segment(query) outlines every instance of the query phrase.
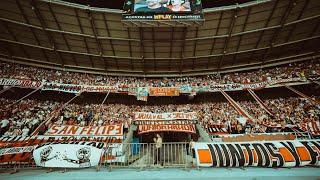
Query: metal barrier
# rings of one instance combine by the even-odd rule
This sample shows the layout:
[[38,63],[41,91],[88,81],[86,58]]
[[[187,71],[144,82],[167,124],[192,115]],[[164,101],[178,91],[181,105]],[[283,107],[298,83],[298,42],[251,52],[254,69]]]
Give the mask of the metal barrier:
[[154,143],[146,144],[148,143],[139,143],[117,144],[110,144],[106,147],[99,167],[106,167],[110,170],[113,168],[125,167],[128,168],[137,168],[141,169],[145,168],[162,167],[181,167],[186,168],[191,161],[192,163],[192,158],[191,153],[189,153],[188,143],[182,143],[177,142],[173,143],[163,143],[161,148],[157,148]]
[[[148,168],[177,167],[182,168],[186,168],[192,165],[192,154],[189,150],[189,143],[183,142],[173,142],[171,143],[163,143],[161,148],[157,148],[155,143],[112,143],[106,144],[106,146],[102,152],[101,158],[99,164],[96,168],[99,170],[104,167],[110,170],[113,168],[135,168],[139,169]],[[30,160],[27,162],[10,162],[0,163],[0,169],[9,169],[13,172],[16,172],[22,169],[34,168],[45,169],[49,171],[53,169],[66,169],[64,168],[46,168],[37,166],[34,161],[31,154]]]

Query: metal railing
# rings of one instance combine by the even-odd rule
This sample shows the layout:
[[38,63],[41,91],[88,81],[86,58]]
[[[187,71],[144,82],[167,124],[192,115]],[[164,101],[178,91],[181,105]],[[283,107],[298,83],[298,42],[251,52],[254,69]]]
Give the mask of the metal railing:
[[192,161],[192,157],[188,147],[188,143],[173,142],[175,143],[163,143],[161,148],[157,148],[155,143],[149,143],[151,144],[143,143],[139,143],[117,144],[110,144],[106,147],[99,166],[102,167],[106,167],[110,170],[113,168],[118,168],[125,167],[143,169],[143,168],[168,167],[174,167],[187,168]]

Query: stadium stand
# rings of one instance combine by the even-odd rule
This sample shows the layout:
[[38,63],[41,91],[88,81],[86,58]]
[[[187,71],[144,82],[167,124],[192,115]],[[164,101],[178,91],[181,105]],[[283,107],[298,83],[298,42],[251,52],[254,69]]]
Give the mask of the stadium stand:
[[[319,29],[320,5],[317,0],[233,0],[229,1],[189,0],[122,0],[114,3],[82,0],[7,0],[0,3],[0,171],[8,168],[15,172],[29,168],[36,173],[35,168],[82,168],[95,167],[99,170],[107,168],[111,171],[113,167],[130,168],[200,168],[249,167],[272,168],[305,166],[311,177],[320,164],[320,92]],[[207,177],[197,173],[199,179],[214,178],[214,174]],[[187,176],[182,179],[192,178]]]

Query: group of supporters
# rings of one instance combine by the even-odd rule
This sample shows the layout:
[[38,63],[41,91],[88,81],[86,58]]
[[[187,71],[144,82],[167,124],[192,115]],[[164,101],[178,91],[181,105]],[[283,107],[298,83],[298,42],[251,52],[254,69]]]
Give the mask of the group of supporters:
[[227,133],[250,133],[273,132],[279,132],[286,131],[287,125],[297,125],[303,123],[314,122],[319,121],[320,111],[320,106],[313,103],[306,99],[295,97],[284,99],[282,98],[266,100],[265,102],[273,114],[269,114],[255,102],[251,101],[241,101],[237,103],[254,118],[250,120],[245,118],[245,121],[241,121],[242,115],[231,106],[229,102],[208,102],[192,104],[187,104],[147,105],[135,105],[113,104],[69,104],[56,114],[52,122],[59,125],[99,126],[111,124],[123,123],[125,130],[132,124],[135,119],[134,112],[141,112],[163,113],[178,112],[196,112],[198,116],[198,122],[206,129],[212,125],[219,125],[223,127],[227,130]]
[[1,98],[0,107],[0,136],[4,135],[11,136],[28,136],[38,127],[40,123],[47,119],[51,112],[57,109],[60,105],[60,103],[51,101],[45,101],[29,100],[31,99],[21,101],[16,103],[12,100]]
[[[53,117],[48,126],[53,124],[62,125],[99,126],[122,123],[127,130],[135,119],[134,112],[141,112],[163,113],[178,112],[196,112],[198,117],[197,120],[205,129],[213,125],[218,125],[225,128],[228,133],[246,133],[275,132],[284,131],[287,125],[297,125],[302,123],[315,122],[319,122],[320,110],[319,104],[315,104],[304,98],[293,97],[287,98],[268,99],[264,101],[266,105],[272,114],[267,113],[265,109],[259,106],[259,104],[253,101],[238,101],[238,104],[254,119],[247,119],[232,106],[227,101],[223,102],[208,102],[189,104],[143,105],[107,104],[77,104],[71,103],[62,108],[62,103],[50,101],[24,100],[17,103],[11,100],[1,98],[0,131],[1,135],[19,135],[26,136],[31,134],[40,123],[49,118]],[[241,121],[242,117],[246,121]]]
[[254,83],[268,80],[287,79],[297,77],[311,77],[320,75],[320,63],[317,61],[308,61],[310,62],[298,63],[294,63],[277,67],[272,67],[265,69],[255,70],[247,72],[239,72],[223,74],[216,74],[204,76],[197,76],[170,78],[140,78],[134,77],[114,76],[98,75],[57,70],[47,69],[22,65],[9,63],[4,62],[0,63],[0,78],[28,79],[28,80],[52,82],[66,84],[93,85],[135,87],[143,87],[147,86],[154,87],[176,87],[181,85],[200,86],[205,86],[215,84],[244,83]]
[[[308,122],[319,122],[320,109],[319,104],[313,103],[306,99],[295,97],[288,98],[267,99],[263,102],[269,111],[268,112],[255,101],[237,101],[242,109],[247,112],[252,118],[243,120],[243,114],[239,113],[228,101],[216,102],[218,101],[206,101],[187,104],[179,104],[179,102],[169,103],[162,105],[156,103],[152,105],[142,104],[124,104],[118,101],[101,104],[70,103],[62,107],[62,102],[49,101],[31,100],[33,99],[18,101],[2,98],[0,104],[0,135],[21,135],[26,136],[31,134],[40,123],[52,116],[52,122],[46,125],[57,124],[61,125],[98,126],[112,124],[123,123],[127,129],[134,119],[134,112],[148,112],[157,113],[180,112],[196,112],[198,115],[198,121],[202,126],[206,128],[212,125],[219,125],[225,128],[228,133],[247,133],[283,131],[289,125],[295,125]],[[316,77],[320,75],[320,63],[310,61],[309,62],[299,63],[272,68],[249,72],[220,74],[198,77],[188,77],[155,79],[128,77],[117,77],[46,69],[10,63],[0,63],[0,78],[9,78],[62,83],[71,84],[80,84],[114,86],[124,86],[133,87],[144,86],[163,87],[185,85],[199,86],[220,83],[246,83],[259,82],[267,80],[282,79],[297,77]]]

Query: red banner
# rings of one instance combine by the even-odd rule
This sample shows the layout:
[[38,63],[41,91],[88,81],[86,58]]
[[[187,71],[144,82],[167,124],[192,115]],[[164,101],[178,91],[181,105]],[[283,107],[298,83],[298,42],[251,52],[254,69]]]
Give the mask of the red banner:
[[7,137],[0,137],[0,163],[7,162],[30,162],[31,160],[32,154],[30,150],[31,148],[33,151],[33,147],[46,143],[53,142],[57,143],[76,142],[90,142],[94,144],[102,144],[106,145],[108,143],[122,143],[122,137],[118,136],[61,136],[34,136],[30,137],[14,136],[9,136]]
[[182,132],[192,133],[196,133],[195,125],[174,125],[170,124],[172,125],[139,125],[139,134],[153,132],[165,131]]
[[180,94],[179,88],[177,87],[150,87],[149,90],[149,96],[179,96]]
[[123,134],[123,128],[122,124],[116,124],[116,125],[96,126],[86,126],[86,127],[67,125],[66,126],[62,125],[55,125],[51,126],[49,130],[47,131],[45,135],[54,136],[75,136],[79,135],[92,136],[122,136]]

